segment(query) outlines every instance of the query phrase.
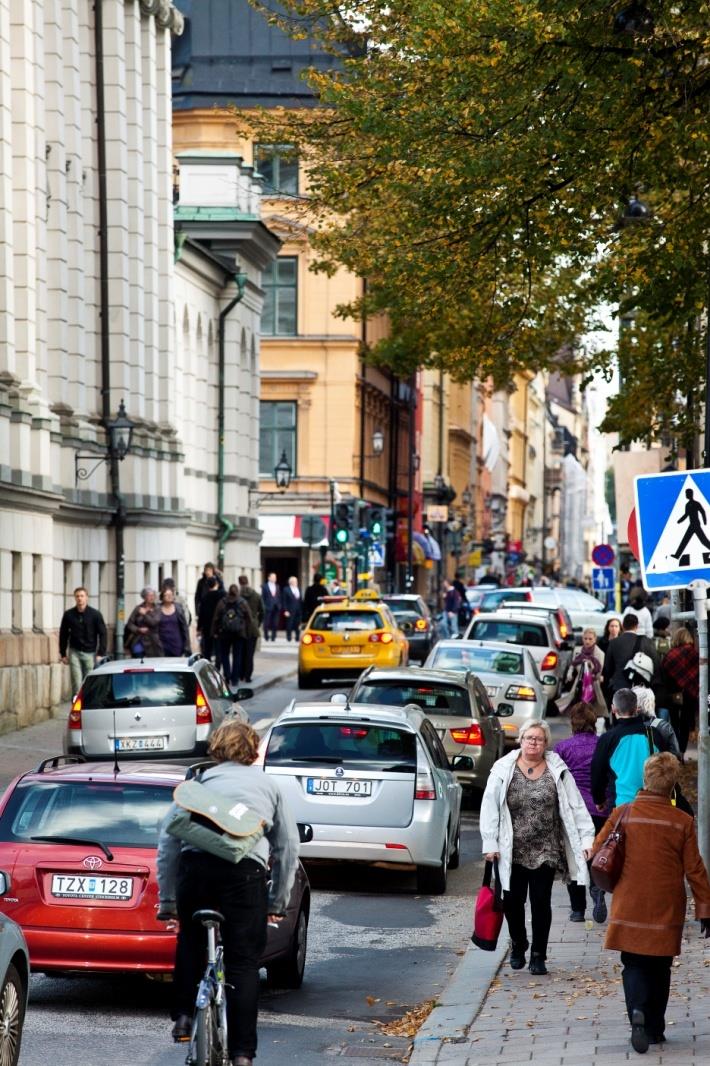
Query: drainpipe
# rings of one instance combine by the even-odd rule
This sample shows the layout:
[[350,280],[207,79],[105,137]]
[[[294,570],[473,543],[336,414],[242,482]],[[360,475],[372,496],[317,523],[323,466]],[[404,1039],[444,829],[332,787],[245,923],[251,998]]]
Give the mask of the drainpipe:
[[[365,439],[366,417],[366,364],[364,356],[367,346],[367,320],[364,306],[361,318],[361,350],[362,354],[360,364],[361,379],[360,396],[360,417],[359,436],[360,440],[359,449],[360,453],[359,460],[359,490],[361,499],[364,499],[365,491]],[[367,293],[367,280],[362,278],[362,299],[365,300]]]
[[234,274],[234,280],[237,286],[237,293],[227,306],[220,312],[218,328],[218,462],[217,481],[218,550],[217,557],[219,570],[223,570],[225,545],[235,529],[235,525],[224,515],[224,437],[225,415],[225,320],[233,309],[244,297],[247,279],[247,275],[240,271]]

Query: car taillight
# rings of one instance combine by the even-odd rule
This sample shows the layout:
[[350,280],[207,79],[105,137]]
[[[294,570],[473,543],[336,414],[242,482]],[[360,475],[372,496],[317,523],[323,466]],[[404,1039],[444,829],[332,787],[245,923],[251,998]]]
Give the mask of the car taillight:
[[68,729],[82,729],[82,723],[83,692],[81,689],[73,701],[68,720]]
[[304,633],[301,639],[303,645],[318,644],[326,643],[324,637],[318,633]]
[[531,686],[514,685],[510,685],[507,690],[505,696],[506,699],[525,700],[535,701],[536,697],[535,691]]
[[414,628],[419,631],[424,631],[428,629],[428,624],[426,620],[422,618],[416,620]]
[[196,724],[208,724],[212,722],[212,714],[203,692],[198,683],[197,688],[195,701],[196,719]]
[[380,633],[375,632],[375,633],[370,634],[369,639],[370,643],[375,643],[380,642],[384,644],[392,643],[393,638],[392,634],[388,632]]
[[418,744],[417,749],[417,758],[415,788],[415,800],[436,800],[436,790],[434,778],[428,763],[422,751],[420,751]]
[[455,742],[466,745],[485,746],[485,739],[482,733],[481,726],[477,723],[472,723],[467,727],[450,729],[450,733]]
[[540,665],[540,672],[548,670],[553,670],[556,666],[558,662],[558,657],[557,653],[550,651],[545,656]]
[[563,616],[558,612],[557,616],[560,634],[563,640],[567,638],[569,634],[569,629],[565,620]]

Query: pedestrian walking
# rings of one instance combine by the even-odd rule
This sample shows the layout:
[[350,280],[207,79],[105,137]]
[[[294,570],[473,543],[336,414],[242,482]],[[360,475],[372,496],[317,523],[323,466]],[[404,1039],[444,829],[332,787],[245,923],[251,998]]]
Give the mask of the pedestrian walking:
[[297,825],[281,793],[277,779],[256,766],[260,737],[247,723],[227,720],[216,729],[209,743],[209,754],[216,764],[205,771],[200,780],[208,796],[250,809],[262,819],[266,830],[243,859],[234,863],[170,836],[166,828],[176,809],[174,803],[163,821],[158,843],[157,870],[159,890],[159,921],[179,920],[179,926],[172,989],[173,1039],[181,1042],[190,1040],[196,992],[204,967],[204,929],[192,916],[199,909],[217,909],[222,916],[221,934],[224,953],[229,1062],[236,1066],[250,1066],[256,1053],[260,962],[267,942],[267,922],[278,927],[286,912],[298,864],[299,837]]
[[212,623],[212,635],[225,683],[235,691],[243,674],[243,665],[247,639],[251,629],[251,614],[246,600],[241,597],[238,585],[231,584],[225,597],[221,598],[217,604]]
[[181,607],[175,603],[173,589],[169,588],[163,588],[161,594],[160,615],[159,620],[158,633],[164,656],[169,657],[180,657],[191,654],[189,630],[185,616]]
[[303,609],[303,600],[299,586],[297,577],[293,576],[288,579],[288,583],[282,593],[282,602],[286,623],[286,641],[291,641],[292,634],[297,642],[298,640]]
[[195,617],[198,619],[201,602],[208,589],[210,580],[216,577],[220,587],[224,587],[222,576],[216,568],[213,563],[209,562],[204,565],[202,574],[198,581],[196,586],[194,599],[195,605]]
[[243,651],[242,670],[242,676],[240,680],[250,684],[253,675],[255,650],[260,630],[264,617],[264,610],[262,598],[256,590],[250,587],[247,575],[241,574],[238,579],[239,592],[249,608],[250,616],[248,633]]
[[665,687],[669,694],[670,712],[670,719],[677,737],[682,757],[686,752],[690,733],[694,727],[698,710],[699,688],[699,654],[692,635],[687,628],[682,627],[677,630],[672,639],[670,649],[663,658],[661,673]]
[[316,608],[329,593],[322,574],[315,572],[312,584],[308,586],[304,594],[303,615],[303,620],[307,623]]
[[611,711],[617,721],[614,727],[600,737],[593,756],[591,769],[592,793],[599,814],[607,810],[607,796],[614,807],[631,801],[642,786],[644,761],[653,753],[668,751],[669,741],[657,727],[648,724],[638,712],[638,703],[636,693],[630,689],[621,689],[614,694]]
[[654,728],[666,739],[668,751],[680,760],[681,754],[676,735],[671,723],[668,719],[662,718],[656,714],[656,698],[653,690],[646,686],[639,685],[633,687],[632,691],[636,695],[638,712],[639,716],[649,725]]
[[630,596],[628,606],[626,607],[622,616],[622,623],[625,616],[631,613],[635,614],[638,620],[637,632],[652,641],[654,635],[652,615],[647,605],[647,598],[644,590],[634,590]]
[[126,623],[124,631],[124,650],[126,654],[134,658],[157,657],[162,656],[163,650],[159,635],[160,613],[156,590],[148,586],[141,591],[141,602],[132,611]]
[[279,619],[282,606],[281,590],[277,580],[277,576],[274,572],[268,574],[267,581],[263,584],[261,592],[264,609],[264,618],[263,627],[265,640],[276,641]]
[[[551,893],[555,876],[559,874],[565,882],[572,879],[582,886],[590,884],[587,864],[594,838],[594,825],[575,781],[562,758],[549,749],[550,729],[545,720],[531,722],[520,729],[519,747],[497,761],[491,769],[481,805],[480,828],[486,861],[497,859],[505,914],[511,939],[510,966],[516,970],[524,968],[526,948],[531,947],[529,970],[534,976],[548,973],[545,963],[552,916]],[[525,920],[525,901],[529,894],[532,916],[532,941],[528,942]]]
[[653,641],[638,632],[638,619],[634,613],[627,613],[622,620],[622,633],[610,642],[605,657],[603,676],[608,690],[612,697],[617,690],[629,687],[629,678],[626,671],[635,655],[640,652],[650,657],[652,661],[654,683],[660,676],[660,666]]
[[710,934],[710,882],[698,848],[693,819],[672,804],[671,797],[679,776],[679,761],[669,753],[661,753],[647,759],[643,769],[643,787],[628,806],[613,810],[595,841],[595,851],[603,844],[624,812],[625,857],[621,876],[614,889],[604,947],[621,953],[623,986],[634,1051],[645,1054],[650,1044],[663,1044],[673,958],[680,953],[686,913],[686,878],[694,898],[696,919],[700,920],[701,933],[707,938]]
[[459,632],[459,613],[461,606],[461,596],[457,590],[448,580],[444,580],[443,585],[443,614],[442,619],[446,637],[455,638]]
[[97,659],[106,655],[107,636],[105,622],[100,612],[88,604],[88,593],[85,587],[79,586],[74,591],[75,606],[64,611],[60,625],[59,638],[59,649],[61,662],[69,664],[72,688],[74,695],[80,690],[83,679],[89,671],[93,669]]
[[608,710],[602,689],[602,677],[605,657],[597,645],[596,631],[590,628],[583,630],[581,650],[571,659],[571,697],[569,704],[585,703],[594,707],[598,718],[608,720]]
[[200,606],[197,617],[197,633],[200,643],[202,656],[211,662],[215,653],[215,641],[213,635],[213,622],[217,605],[225,596],[224,588],[220,585],[215,575],[207,580],[206,590],[201,597]]
[[179,594],[176,584],[175,579],[171,577],[165,577],[161,586],[161,591],[165,588],[171,588],[174,595],[174,602],[182,608],[184,614],[189,628],[192,622],[192,615],[186,598]]
[[[597,708],[589,703],[578,702],[569,710],[569,716],[572,736],[557,743],[553,750],[565,762],[576,783],[594,825],[595,832],[600,831],[606,820],[606,814],[600,814],[593,799],[591,788],[591,764],[598,740],[596,729]],[[586,904],[586,886],[571,880],[567,887],[571,906],[570,921],[581,922],[585,920]],[[593,904],[592,917],[598,923],[603,923],[608,915],[604,892],[592,883],[589,889]]]
[[605,656],[611,641],[620,635],[621,631],[621,620],[618,618],[609,618],[605,624],[602,635],[597,641],[597,645],[599,649]]

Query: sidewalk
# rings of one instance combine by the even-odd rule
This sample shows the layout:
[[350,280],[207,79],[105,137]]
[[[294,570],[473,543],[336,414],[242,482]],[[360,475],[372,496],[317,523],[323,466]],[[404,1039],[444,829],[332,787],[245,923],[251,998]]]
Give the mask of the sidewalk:
[[566,886],[556,883],[553,892],[553,921],[547,958],[548,977],[532,977],[527,970],[512,971],[508,964],[505,922],[497,952],[486,954],[471,944],[454,977],[415,1039],[410,1066],[504,1066],[534,1062],[536,1066],[609,1066],[626,1061],[683,1066],[710,1062],[710,942],[700,938],[698,922],[687,921],[682,954],[674,963],[665,1045],[652,1045],[642,1058],[631,1048],[622,988],[620,955],[602,948],[606,926],[570,923]]

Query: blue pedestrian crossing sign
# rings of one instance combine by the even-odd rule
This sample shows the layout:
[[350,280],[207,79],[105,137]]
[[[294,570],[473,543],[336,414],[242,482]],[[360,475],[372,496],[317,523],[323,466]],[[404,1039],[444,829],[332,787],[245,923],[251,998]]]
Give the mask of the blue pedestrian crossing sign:
[[615,584],[615,571],[614,567],[592,567],[592,586],[595,591],[609,592],[614,590]]
[[635,477],[635,492],[641,574],[644,585],[648,590],[669,589],[687,586],[693,580],[710,580],[710,470],[695,470]]
[[370,567],[383,567],[385,564],[384,550],[382,544],[378,542],[373,542],[370,546]]

